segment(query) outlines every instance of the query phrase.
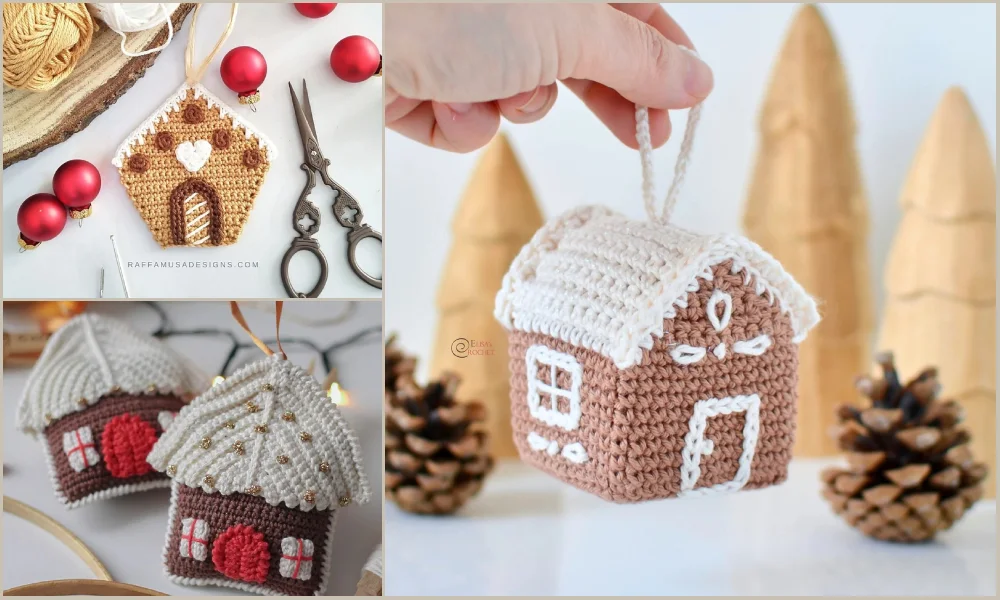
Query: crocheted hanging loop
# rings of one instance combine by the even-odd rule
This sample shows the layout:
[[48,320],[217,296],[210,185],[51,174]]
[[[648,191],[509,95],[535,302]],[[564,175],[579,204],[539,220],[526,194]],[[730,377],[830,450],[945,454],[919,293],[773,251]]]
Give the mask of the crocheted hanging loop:
[[[653,151],[649,124],[648,107],[636,106],[636,136],[639,147],[643,181],[642,191],[646,213],[653,222],[668,223],[673,210],[677,202],[686,173],[693,145],[694,134],[701,115],[702,104],[700,103],[689,109],[685,130],[674,170],[674,177],[661,208],[657,211],[655,196],[652,155]],[[683,50],[697,56],[695,51],[683,46],[678,46]]]
[[[276,353],[269,348],[267,344],[253,333],[250,329],[236,301],[230,301],[232,315],[237,322],[250,337],[255,344],[268,356],[272,356]],[[287,359],[280,342],[280,323],[283,307],[283,301],[275,301],[275,334],[278,351],[282,359]]]

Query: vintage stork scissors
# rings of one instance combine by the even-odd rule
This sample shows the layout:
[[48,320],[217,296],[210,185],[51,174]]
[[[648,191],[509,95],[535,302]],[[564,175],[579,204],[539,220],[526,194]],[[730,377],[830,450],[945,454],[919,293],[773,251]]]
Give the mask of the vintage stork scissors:
[[[324,158],[318,142],[306,84],[303,79],[303,99],[301,105],[290,82],[289,86],[306,161],[300,166],[307,173],[307,181],[293,212],[293,226],[300,236],[294,238],[282,261],[281,273],[284,286],[290,297],[318,297],[325,285],[328,275],[328,265],[318,243],[313,237],[318,231],[321,217],[316,207],[308,198],[316,184],[316,175],[333,191],[334,199],[332,208],[335,217],[342,227],[351,229],[347,234],[348,246],[348,263],[360,279],[372,286],[381,289],[382,282],[365,272],[356,262],[356,249],[359,242],[367,238],[374,238],[382,243],[382,235],[363,222],[363,213],[359,204],[348,192],[328,175],[327,171],[330,161]],[[320,261],[321,271],[318,282],[309,293],[295,292],[288,275],[288,267],[292,257],[302,250],[310,252]],[[307,215],[311,221],[307,226],[301,223]]]

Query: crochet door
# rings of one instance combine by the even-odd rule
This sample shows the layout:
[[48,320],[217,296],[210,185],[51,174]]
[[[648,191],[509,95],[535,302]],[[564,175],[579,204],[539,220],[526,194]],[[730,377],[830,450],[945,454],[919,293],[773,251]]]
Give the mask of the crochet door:
[[118,168],[122,182],[156,241],[162,246],[216,246],[232,244],[237,240],[247,220],[270,164],[276,156],[275,149],[265,136],[231,110],[200,85],[185,85],[126,139],[111,162]]
[[497,300],[497,317],[509,331],[512,419],[515,441],[522,459],[576,486],[618,503],[756,488],[777,484],[786,478],[794,436],[796,389],[797,343],[818,319],[814,303],[771,257],[746,240],[730,236],[701,236],[669,226],[628,220],[603,208],[579,210],[543,228],[513,263]]

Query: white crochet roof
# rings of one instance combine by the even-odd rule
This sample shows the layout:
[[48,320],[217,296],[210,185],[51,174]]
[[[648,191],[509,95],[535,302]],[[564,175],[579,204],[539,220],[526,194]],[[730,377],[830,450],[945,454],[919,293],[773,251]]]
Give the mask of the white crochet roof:
[[135,149],[135,145],[143,145],[143,140],[147,134],[156,132],[156,123],[168,121],[170,114],[181,110],[181,103],[187,98],[189,90],[193,90],[195,98],[205,98],[209,106],[218,108],[222,115],[229,117],[233,120],[234,125],[243,129],[247,138],[256,137],[260,148],[266,148],[268,160],[273,162],[278,155],[276,147],[263,133],[235,112],[200,84],[191,85],[184,83],[179,90],[169,97],[152,115],[142,122],[138,128],[134,130],[118,148],[112,161],[114,167],[121,168],[126,158],[131,156]]
[[[147,459],[153,467],[185,485],[223,494],[242,493],[258,485],[260,494],[269,504],[321,510],[337,506],[340,499],[347,497],[360,504],[370,500],[371,492],[363,467],[361,449],[355,434],[317,381],[304,370],[277,354],[246,366],[213,387],[183,408],[171,426],[157,442]],[[303,498],[309,490],[316,496],[313,503],[304,502]],[[319,467],[324,461],[328,465],[324,473]],[[241,441],[242,453],[233,447]],[[308,433],[309,440],[302,440],[302,432]]]
[[139,332],[122,322],[109,317],[86,313],[69,320],[51,337],[33,368],[17,411],[17,427],[23,431],[34,432],[43,430],[50,419],[55,420],[85,408],[79,400],[86,400],[87,406],[94,404],[101,397],[114,392],[145,394],[152,387],[160,392],[183,396],[194,391],[194,378],[182,359],[161,341]]
[[613,360],[621,370],[639,364],[643,354],[664,331],[664,320],[676,317],[676,306],[685,306],[688,293],[698,290],[701,279],[712,279],[711,266],[732,259],[735,271],[743,271],[747,284],[754,286],[755,292],[777,302],[788,316],[798,343],[819,320],[816,304],[776,260],[751,241],[739,236],[720,234],[708,235],[693,233],[672,225],[632,220],[603,207],[586,207],[569,212],[545,225],[521,251],[513,263],[496,298],[495,317],[508,329],[540,333],[595,351]]

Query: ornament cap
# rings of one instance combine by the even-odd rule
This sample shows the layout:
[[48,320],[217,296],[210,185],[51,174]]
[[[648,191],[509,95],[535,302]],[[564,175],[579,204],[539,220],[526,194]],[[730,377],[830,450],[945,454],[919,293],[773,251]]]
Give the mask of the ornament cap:
[[36,242],[24,237],[21,233],[18,237],[18,244],[22,250],[32,250],[38,247],[42,242]]
[[254,91],[238,94],[239,104],[252,105],[260,101],[260,95],[259,90],[252,90]]
[[84,219],[92,215],[92,205],[88,205],[77,209],[75,208],[70,208],[69,213],[69,217],[75,219]]

